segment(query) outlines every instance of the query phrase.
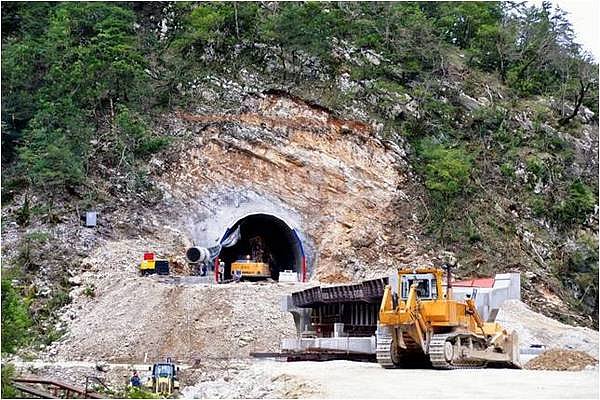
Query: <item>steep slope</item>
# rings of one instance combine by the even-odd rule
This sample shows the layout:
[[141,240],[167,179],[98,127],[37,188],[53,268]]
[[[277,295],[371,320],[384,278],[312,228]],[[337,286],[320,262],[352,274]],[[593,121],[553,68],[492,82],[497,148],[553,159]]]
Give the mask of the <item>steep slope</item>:
[[241,113],[197,115],[180,114],[176,117],[189,138],[165,160],[155,176],[160,187],[168,196],[168,209],[180,215],[180,221],[196,244],[209,247],[216,244],[232,221],[244,215],[263,212],[278,215],[292,221],[303,240],[310,275],[322,280],[332,276],[348,281],[384,272],[398,264],[419,262],[423,250],[419,248],[418,227],[415,223],[416,207],[415,197],[407,194],[414,191],[402,149],[390,142],[379,139],[375,127],[359,121],[338,119],[329,112],[285,95],[266,94],[246,97]]
[[[244,244],[227,255],[228,261],[251,254],[247,246],[255,233],[272,231],[270,246],[284,247],[289,256],[277,260],[280,270],[291,269],[308,279],[335,282],[356,280],[387,272],[399,265],[437,263],[454,256],[459,262],[455,272],[459,277],[509,271],[522,272],[524,301],[532,308],[567,323],[598,328],[598,143],[597,64],[576,46],[566,16],[546,3],[540,7],[488,2],[469,3],[16,3],[3,8],[3,73],[2,232],[3,286],[14,290],[15,306],[14,337],[50,344],[61,335],[62,325],[48,319],[70,302],[69,292],[86,290],[91,305],[108,300],[91,295],[110,281],[83,288],[76,277],[90,268],[83,260],[106,246],[131,246],[131,254],[111,268],[130,273],[144,251],[181,256],[190,244],[215,248],[231,231],[247,229]],[[83,228],[81,218],[89,210],[99,211],[97,228]],[[180,293],[164,291],[160,295],[180,302]]]

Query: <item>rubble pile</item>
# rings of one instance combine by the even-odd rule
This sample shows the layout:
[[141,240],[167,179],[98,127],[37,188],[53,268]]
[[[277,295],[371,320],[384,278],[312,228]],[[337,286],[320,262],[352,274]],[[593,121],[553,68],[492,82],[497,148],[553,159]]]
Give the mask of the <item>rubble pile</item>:
[[538,356],[526,363],[524,367],[527,369],[540,370],[578,371],[597,363],[597,359],[584,352],[572,350],[553,349],[544,352]]
[[182,389],[182,395],[186,398],[230,398],[234,399],[245,398],[297,398],[318,397],[322,395],[317,386],[301,378],[284,373],[278,372],[277,368],[273,368],[272,362],[255,362],[251,364],[238,360],[233,360],[197,370],[194,375],[195,379],[193,386],[187,386]]
[[532,310],[522,302],[517,300],[509,300],[504,302],[497,316],[496,321],[509,331],[513,330],[517,331],[521,348],[527,348],[533,345],[540,345],[550,348],[581,351],[593,356],[597,356],[599,347],[599,340],[598,331],[592,329],[567,325],[538,313]]
[[[278,351],[281,337],[290,337],[296,332],[291,314],[282,312],[280,308],[281,296],[297,289],[297,285],[262,282],[246,282],[225,285],[203,284],[181,277],[154,276],[140,277],[136,266],[148,240],[141,239],[109,243],[93,252],[85,261],[87,271],[80,275],[81,284],[71,290],[72,303],[63,309],[62,320],[68,333],[45,350],[46,356],[53,360],[78,360],[85,361],[104,360],[114,362],[141,362],[145,359],[156,360],[171,357],[179,362],[193,362],[197,359],[247,357],[251,351]],[[94,296],[85,295],[84,288],[94,286]],[[178,245],[165,239],[164,244]]]

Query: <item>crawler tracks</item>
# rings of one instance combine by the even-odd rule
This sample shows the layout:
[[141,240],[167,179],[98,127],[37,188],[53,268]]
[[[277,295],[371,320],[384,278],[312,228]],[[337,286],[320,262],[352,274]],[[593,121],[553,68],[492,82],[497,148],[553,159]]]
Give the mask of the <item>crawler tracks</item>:
[[398,332],[402,335],[402,339],[406,348],[399,351],[393,343],[394,339],[390,333],[384,333],[378,334],[377,339],[376,357],[378,362],[382,367],[387,369],[396,368],[428,368],[432,366],[426,356],[422,351],[421,346],[406,332]]
[[392,345],[393,337],[388,333],[382,333],[377,335],[376,357],[377,361],[383,368],[388,369],[397,368],[398,366],[394,362],[392,358]]
[[433,335],[429,344],[428,359],[422,351],[417,343],[405,332],[401,333],[407,349],[401,349],[399,353],[394,344],[392,335],[387,331],[378,333],[377,338],[376,357],[378,362],[383,368],[388,369],[406,367],[410,368],[419,367],[430,367],[447,370],[456,369],[478,369],[486,367],[487,362],[479,360],[459,359],[460,352],[452,341],[457,335],[452,333],[448,334],[439,334]]
[[451,340],[458,335],[455,334],[437,334],[432,336],[429,346],[429,356],[432,366],[436,369],[472,369],[485,368],[487,361],[469,360],[462,360],[457,357],[459,352]]

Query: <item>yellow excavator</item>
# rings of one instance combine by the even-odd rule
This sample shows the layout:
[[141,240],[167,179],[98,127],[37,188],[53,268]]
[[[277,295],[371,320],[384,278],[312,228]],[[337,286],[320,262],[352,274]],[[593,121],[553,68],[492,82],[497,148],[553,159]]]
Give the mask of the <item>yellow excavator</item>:
[[447,270],[447,287],[444,291],[443,281],[444,270],[438,267],[415,268],[399,268],[397,283],[392,280],[385,288],[379,315],[376,352],[377,361],[384,368],[419,367],[432,367],[438,369],[481,368],[488,366],[500,366],[520,368],[518,338],[516,333],[509,333],[495,322],[484,322],[477,311],[475,300],[469,296],[463,301],[453,299],[449,266]]

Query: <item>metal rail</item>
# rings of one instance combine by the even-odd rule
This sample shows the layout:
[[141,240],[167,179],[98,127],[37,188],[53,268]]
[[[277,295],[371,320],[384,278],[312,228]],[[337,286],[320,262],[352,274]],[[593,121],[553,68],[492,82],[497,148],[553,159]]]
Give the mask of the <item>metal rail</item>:
[[[84,397],[85,398],[92,398],[101,399],[105,397],[95,392],[86,391],[86,389],[78,387],[59,381],[33,376],[28,377],[24,377],[12,378],[16,388],[22,391],[29,390],[25,393],[36,395],[42,398],[57,398],[59,397],[45,397],[49,395],[54,396],[51,393],[40,390],[32,386],[22,384],[36,384],[47,385],[54,391],[66,391],[66,397],[71,397],[70,394],[73,393]],[[39,392],[37,394],[31,392],[33,391]]]
[[56,399],[61,398],[56,396],[49,392],[43,391],[39,389],[32,386],[20,383],[14,382],[13,383],[14,388],[21,392],[40,398],[51,399]]

